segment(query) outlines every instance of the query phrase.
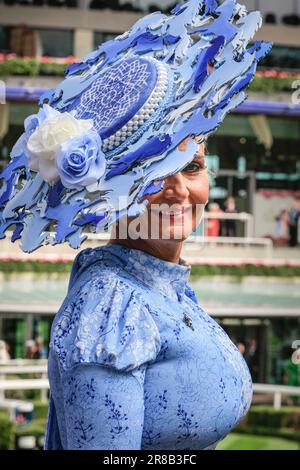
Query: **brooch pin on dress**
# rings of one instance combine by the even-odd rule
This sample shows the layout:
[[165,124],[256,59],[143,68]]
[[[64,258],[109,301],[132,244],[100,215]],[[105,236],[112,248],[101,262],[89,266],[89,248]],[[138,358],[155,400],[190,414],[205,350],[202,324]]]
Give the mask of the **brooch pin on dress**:
[[185,313],[184,312],[184,316],[183,320],[189,328],[190,327],[194,332],[194,327],[192,321],[192,319]]

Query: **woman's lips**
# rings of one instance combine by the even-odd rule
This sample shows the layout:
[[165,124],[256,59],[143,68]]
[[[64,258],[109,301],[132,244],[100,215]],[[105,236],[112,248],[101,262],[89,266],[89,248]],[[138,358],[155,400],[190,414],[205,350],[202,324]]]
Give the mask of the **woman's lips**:
[[186,215],[191,213],[192,209],[192,206],[184,206],[178,210],[169,210],[171,211],[166,210],[162,210],[154,208],[151,209],[151,211],[165,218],[167,217],[171,220],[182,220]]

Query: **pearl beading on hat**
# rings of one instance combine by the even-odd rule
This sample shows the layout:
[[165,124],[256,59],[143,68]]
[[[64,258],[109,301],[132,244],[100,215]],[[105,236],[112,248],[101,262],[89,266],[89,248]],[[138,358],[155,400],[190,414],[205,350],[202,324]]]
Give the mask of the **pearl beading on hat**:
[[158,74],[157,82],[154,89],[148,99],[142,107],[131,120],[114,134],[108,138],[103,140],[103,152],[109,152],[115,149],[129,138],[143,126],[151,116],[155,113],[166,94],[168,89],[168,73],[165,65],[153,58],[149,57],[148,60],[155,64],[157,68]]

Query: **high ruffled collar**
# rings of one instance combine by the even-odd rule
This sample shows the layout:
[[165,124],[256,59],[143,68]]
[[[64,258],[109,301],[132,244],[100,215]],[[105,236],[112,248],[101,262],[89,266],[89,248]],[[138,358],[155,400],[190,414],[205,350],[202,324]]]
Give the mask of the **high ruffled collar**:
[[170,262],[156,257],[144,251],[118,244],[109,244],[93,249],[83,250],[80,265],[86,267],[89,262],[95,262],[95,256],[117,257],[119,263],[127,272],[147,285],[159,291],[168,297],[177,300],[181,300],[185,292],[186,286],[190,275],[191,267],[185,264],[184,260],[180,258],[179,263]]

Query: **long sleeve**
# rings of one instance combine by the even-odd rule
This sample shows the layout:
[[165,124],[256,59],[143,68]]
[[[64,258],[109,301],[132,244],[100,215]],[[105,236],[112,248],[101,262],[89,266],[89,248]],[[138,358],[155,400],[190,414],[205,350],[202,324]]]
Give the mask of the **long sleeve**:
[[[144,384],[145,372],[149,364],[155,361],[161,346],[160,334],[148,307],[134,287],[113,273],[102,273],[102,277],[93,278],[81,285],[64,303],[52,325],[48,366],[51,395],[53,399],[52,410],[48,421],[47,442],[61,442],[62,449],[93,449],[114,450],[140,449],[144,420]],[[53,439],[52,433],[56,433],[58,437]]]
[[78,365],[73,370],[62,373],[62,386],[65,418],[67,449],[91,450],[128,450],[141,449],[141,442],[144,419],[144,401],[143,372],[122,372],[97,365]]

